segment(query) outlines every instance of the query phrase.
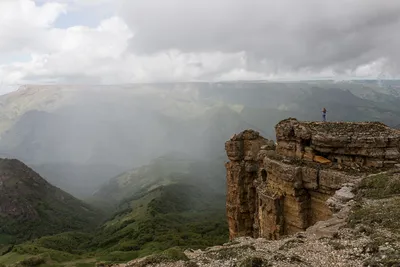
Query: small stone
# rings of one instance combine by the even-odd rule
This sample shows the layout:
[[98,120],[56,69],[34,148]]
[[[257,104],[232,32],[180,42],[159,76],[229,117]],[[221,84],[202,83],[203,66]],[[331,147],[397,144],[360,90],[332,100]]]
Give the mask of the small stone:
[[313,152],[314,151],[313,148],[307,146],[305,147],[304,148],[305,152]]
[[391,248],[384,246],[379,246],[379,250],[380,252],[389,250]]
[[332,162],[330,160],[325,158],[321,156],[314,156],[313,161],[323,164],[328,164]]
[[275,142],[271,140],[268,140],[266,145],[261,146],[261,150],[275,150],[276,148]]

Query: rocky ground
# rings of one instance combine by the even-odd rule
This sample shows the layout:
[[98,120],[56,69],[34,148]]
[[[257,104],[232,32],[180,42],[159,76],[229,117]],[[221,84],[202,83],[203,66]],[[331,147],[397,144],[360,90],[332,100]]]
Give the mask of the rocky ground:
[[[113,265],[115,267],[143,267],[147,266],[168,267],[193,267],[197,266],[212,267],[249,267],[280,266],[284,267],[301,266],[400,266],[400,173],[394,172],[372,175],[366,178],[357,186],[350,184],[338,191],[333,198],[329,200],[329,205],[339,210],[332,219],[317,224],[306,231],[277,241],[271,241],[263,239],[239,238],[221,246],[212,247],[205,250],[187,250],[183,252],[176,250],[167,254],[163,254],[135,260],[125,264]],[[356,193],[354,187],[358,188]]]

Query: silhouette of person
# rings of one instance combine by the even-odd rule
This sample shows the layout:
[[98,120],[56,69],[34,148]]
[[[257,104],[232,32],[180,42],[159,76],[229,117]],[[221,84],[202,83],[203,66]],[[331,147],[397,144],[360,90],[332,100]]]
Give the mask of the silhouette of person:
[[322,111],[322,117],[324,122],[326,122],[326,112],[327,112],[326,108],[323,108]]

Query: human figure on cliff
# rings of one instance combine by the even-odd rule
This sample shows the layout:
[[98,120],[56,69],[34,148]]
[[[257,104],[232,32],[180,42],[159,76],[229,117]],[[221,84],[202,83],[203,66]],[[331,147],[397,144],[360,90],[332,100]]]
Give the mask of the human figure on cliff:
[[322,115],[323,121],[326,122],[326,112],[327,112],[326,108],[323,108],[322,111],[323,114]]

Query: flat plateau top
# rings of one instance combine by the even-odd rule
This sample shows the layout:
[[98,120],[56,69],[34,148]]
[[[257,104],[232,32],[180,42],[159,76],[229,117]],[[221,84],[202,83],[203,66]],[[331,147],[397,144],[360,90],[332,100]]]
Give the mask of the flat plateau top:
[[276,127],[278,131],[281,127],[285,128],[290,125],[296,128],[304,128],[309,131],[313,134],[322,133],[328,133],[331,135],[339,134],[340,135],[349,135],[353,134],[364,135],[400,135],[400,131],[389,127],[384,124],[380,122],[327,122],[305,121],[298,121],[295,119],[289,118],[278,123]]

